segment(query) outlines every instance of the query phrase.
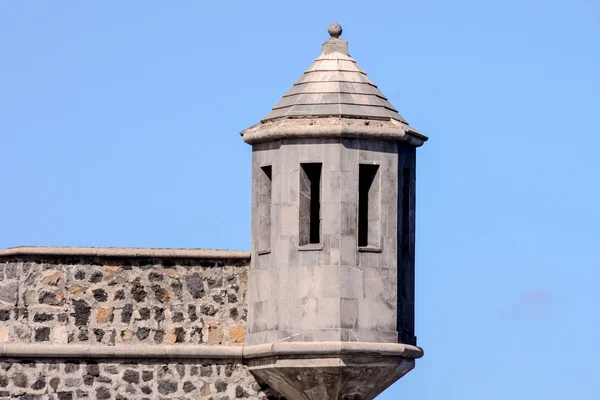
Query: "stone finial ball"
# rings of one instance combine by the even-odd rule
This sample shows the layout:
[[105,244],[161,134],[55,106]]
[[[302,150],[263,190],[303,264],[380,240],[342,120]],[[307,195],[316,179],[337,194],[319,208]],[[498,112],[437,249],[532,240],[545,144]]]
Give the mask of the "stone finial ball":
[[328,26],[328,32],[332,38],[339,38],[341,35],[343,31],[341,25],[338,23],[334,23]]

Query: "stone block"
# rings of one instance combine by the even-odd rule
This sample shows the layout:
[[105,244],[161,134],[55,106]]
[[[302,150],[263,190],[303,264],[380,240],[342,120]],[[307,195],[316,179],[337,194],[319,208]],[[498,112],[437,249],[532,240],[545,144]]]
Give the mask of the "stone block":
[[357,217],[358,213],[357,208],[357,204],[355,203],[342,202],[339,206],[340,206],[340,231],[342,235],[351,236],[356,237],[357,233],[357,225],[358,227]]
[[323,202],[321,208],[323,217],[321,223],[321,229],[323,235],[331,235],[340,233],[341,225],[341,213],[342,208],[340,202]]
[[352,266],[357,266],[357,240],[355,236],[345,235],[340,235],[340,261],[341,265]]
[[363,274],[364,278],[363,283],[364,297],[370,300],[385,301],[392,300],[392,294],[390,290],[389,275],[389,269],[381,268],[363,268]]
[[316,281],[315,290],[315,295],[320,298],[339,298],[341,294],[341,289],[340,272],[339,267],[324,266],[315,268],[315,277]]
[[290,299],[285,298],[283,299],[279,299],[273,300],[278,303],[278,310],[279,316],[278,314],[279,330],[286,331],[294,328],[299,328],[301,325],[301,323],[292,324],[292,319],[290,307]]
[[64,326],[55,326],[57,327],[53,327],[51,334],[51,341],[56,344],[66,344],[68,343],[69,331],[68,327]]
[[301,299],[302,303],[302,312],[301,317],[302,325],[302,329],[314,329],[317,327],[319,318],[318,316],[319,306],[319,299],[313,297]]
[[299,264],[300,257],[299,246],[299,240],[298,236],[292,236],[288,238],[289,242],[288,248],[289,250],[289,254],[288,263],[290,267],[298,266]]
[[340,191],[341,195],[341,201],[354,204],[358,204],[358,185],[359,181],[358,176],[358,165],[356,165],[356,169],[352,171],[342,171],[340,174],[340,183],[341,187]]
[[14,262],[7,262],[4,268],[4,275],[6,280],[17,279],[19,273],[19,269],[22,263]]
[[247,332],[247,327],[244,325],[234,325],[236,326],[232,326],[229,330],[229,338],[231,343],[245,343],[245,336]]
[[386,268],[384,261],[384,254],[387,249],[382,249],[383,246],[380,246],[378,251],[359,251],[358,255],[359,257],[359,264],[360,268]]
[[315,267],[311,266],[303,266],[290,270],[296,273],[295,284],[295,298],[315,297],[315,291],[317,280],[315,274]]
[[113,307],[110,307],[106,308],[98,308],[97,312],[96,321],[99,323],[108,323],[113,321],[114,315],[114,309]]
[[363,298],[363,271],[355,267],[344,265],[340,266],[340,277],[341,297],[345,298],[358,299]]
[[18,294],[19,282],[10,282],[0,285],[0,305],[2,303],[15,305],[17,304]]
[[314,266],[318,265],[318,256],[319,252],[323,249],[318,249],[320,250],[311,250],[301,251],[300,253],[300,257],[301,261],[300,266],[305,267]]
[[281,156],[281,170],[287,172],[297,172],[299,167],[298,154],[298,146],[292,144],[290,145],[285,141],[281,148],[282,153]]
[[279,302],[276,298],[267,302],[267,310],[265,318],[266,318],[267,330],[277,330],[279,327]]
[[279,232],[280,236],[295,237],[298,235],[299,219],[299,214],[297,206],[291,205],[282,205],[280,208],[280,215],[281,221],[279,227]]
[[277,205],[282,203],[282,181],[284,176],[288,176],[286,172],[277,172],[273,171],[272,174],[272,204]]
[[[287,201],[289,203],[295,204],[299,202],[299,176],[298,172],[292,171],[287,173],[287,180],[283,182],[283,185],[287,184],[287,188],[288,192]],[[284,189],[285,185],[281,187],[283,191]]]
[[317,257],[317,262],[319,266],[330,266],[331,264],[330,249],[330,235],[322,235],[322,246],[323,246],[322,250],[318,252]]
[[[359,150],[359,163],[379,163],[381,160],[381,153],[378,152],[371,149],[367,150],[361,150],[363,149]],[[376,142],[370,142],[366,144],[370,145],[368,146],[376,146]]]
[[267,331],[267,317],[268,307],[267,302],[255,302],[250,305],[251,318],[249,322],[250,322],[250,333],[258,332]]
[[271,251],[272,252],[258,254],[254,257],[253,264],[253,270],[257,271],[260,270],[267,270],[272,267],[273,252]]
[[341,235],[335,234],[330,236],[329,244],[330,246],[330,265],[335,266],[340,265],[341,261],[341,250],[340,252],[341,244]]
[[381,335],[380,331],[376,330],[347,329],[341,329],[340,335],[342,341],[356,342],[381,342]]
[[289,238],[286,237],[282,238],[275,236],[272,242],[273,244],[271,254],[271,266],[276,267],[287,267],[289,264]]
[[55,271],[55,272],[48,274],[47,273],[41,281],[42,284],[52,286],[57,286],[60,281],[60,280],[64,278],[64,274],[63,273],[59,271]]
[[374,302],[375,307],[377,330],[383,330],[392,331],[396,329],[396,308],[395,303],[379,301]]
[[295,268],[279,267],[277,270],[277,283],[272,294],[272,298],[291,298],[295,297],[296,281],[296,273]]
[[341,153],[343,149],[339,141],[329,141],[324,147],[324,152],[323,154],[325,171],[331,172],[336,171],[341,171]]
[[318,298],[318,317],[316,323],[316,328],[321,329],[336,329],[340,328],[340,298]]
[[397,207],[398,189],[398,181],[397,172],[393,173],[386,173],[381,170],[381,182],[382,180],[381,189],[381,203],[392,206]]
[[377,326],[377,320],[375,303],[367,298],[358,299],[358,329],[365,330],[376,330]]
[[340,329],[315,329],[310,332],[313,341],[318,342],[328,342],[339,341],[341,337],[341,333]]
[[[289,318],[287,324],[287,329],[296,331],[300,331],[303,329],[305,322],[304,320],[305,312],[314,312],[314,316],[316,317],[316,307],[314,301],[311,303],[312,307],[307,306],[305,305],[306,299],[288,299],[289,311]],[[307,328],[315,325],[308,315],[306,323]]]
[[359,152],[355,148],[357,141],[353,140],[342,140],[343,147],[340,156],[340,165],[341,171],[352,171],[356,170],[359,162]]
[[347,329],[358,329],[359,301],[361,299],[355,299],[341,298],[340,311],[340,327]]

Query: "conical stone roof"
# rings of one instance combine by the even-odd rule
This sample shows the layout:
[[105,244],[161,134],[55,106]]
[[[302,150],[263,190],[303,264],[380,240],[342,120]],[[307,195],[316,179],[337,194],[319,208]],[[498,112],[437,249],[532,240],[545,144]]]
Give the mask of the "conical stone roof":
[[312,65],[306,70],[304,74],[273,108],[271,112],[262,119],[263,122],[281,117],[332,116],[388,120],[393,119],[407,124],[404,119],[348,53],[348,42],[338,38],[342,28],[338,25],[330,30],[331,38],[323,44],[322,52]]
[[[427,138],[409,126],[407,122],[348,53],[348,42],[340,39],[342,29],[339,24],[331,24],[328,30],[331,38],[323,44],[321,53],[314,62],[295,83],[292,87],[272,109],[270,113],[261,119],[261,123],[245,130],[242,134],[247,142],[252,143],[264,140],[267,136],[271,139],[277,139],[279,135],[275,132],[264,132],[278,127],[291,132],[300,125],[309,125],[313,134],[288,134],[284,136],[323,136],[319,131],[339,125],[345,125],[345,132],[349,129],[352,133],[336,132],[324,136],[376,136],[381,139],[408,141],[419,147]],[[380,122],[373,124],[369,122],[364,123],[357,120]],[[357,126],[365,126],[359,130]],[[363,133],[356,133],[357,129]]]

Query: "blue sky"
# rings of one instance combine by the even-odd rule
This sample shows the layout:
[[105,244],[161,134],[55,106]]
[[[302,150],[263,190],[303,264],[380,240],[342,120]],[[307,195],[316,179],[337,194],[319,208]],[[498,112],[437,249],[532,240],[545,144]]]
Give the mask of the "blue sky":
[[341,22],[350,53],[412,125],[431,137],[418,152],[417,251],[417,333],[426,355],[411,372],[378,399],[597,399],[600,395],[597,363],[600,334],[600,204],[598,148],[600,144],[600,4],[596,1],[419,1],[327,2],[308,0],[303,2],[265,1],[208,2],[192,1],[164,2],[3,2],[0,6],[0,207],[2,211],[0,248],[23,245],[250,248],[250,147],[241,140],[238,132],[260,120],[319,54],[329,22]]

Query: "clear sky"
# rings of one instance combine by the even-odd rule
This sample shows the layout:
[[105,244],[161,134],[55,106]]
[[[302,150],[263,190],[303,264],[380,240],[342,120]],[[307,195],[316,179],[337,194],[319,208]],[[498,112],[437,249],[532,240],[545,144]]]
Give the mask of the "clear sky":
[[378,399],[490,399],[599,399],[600,389],[597,360],[600,355],[600,203],[598,150],[600,143],[600,1],[546,1],[518,0],[488,1],[292,1],[262,1],[104,1],[100,2],[6,1],[0,5],[0,248],[22,245],[250,248],[250,147],[238,136],[241,130],[259,121],[318,55],[329,23],[341,22],[352,55],[408,121],[431,138],[418,152],[417,231],[417,334],[426,354],[415,369]]

